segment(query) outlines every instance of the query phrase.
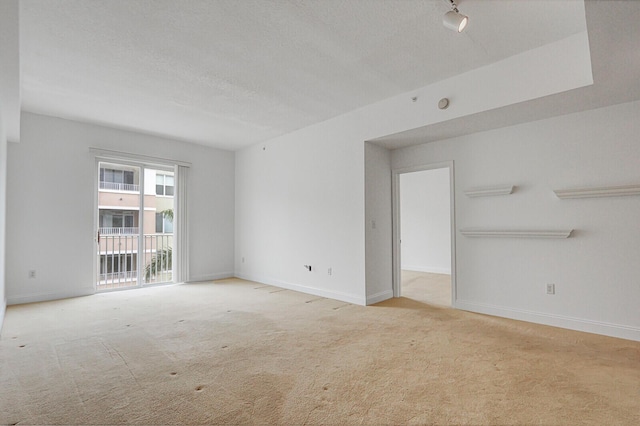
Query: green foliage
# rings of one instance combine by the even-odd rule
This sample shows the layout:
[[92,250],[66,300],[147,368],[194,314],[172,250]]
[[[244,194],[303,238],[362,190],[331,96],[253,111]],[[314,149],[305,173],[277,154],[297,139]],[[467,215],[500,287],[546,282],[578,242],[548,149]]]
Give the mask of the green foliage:
[[172,248],[168,247],[167,249],[162,249],[158,250],[151,260],[149,264],[146,264],[144,278],[145,276],[145,282],[149,282],[151,278],[156,276],[159,273],[163,273],[172,270]]
[[163,216],[165,218],[172,222],[173,222],[174,217],[174,213],[173,209],[168,209],[161,211],[161,213]]
[[[164,249],[158,249],[155,255],[151,258],[150,263],[145,266],[144,276],[145,282],[149,282],[153,276],[154,277],[160,273],[165,273],[168,271],[172,270],[172,248],[170,247]],[[166,209],[161,212],[162,216],[172,222],[174,218],[174,213],[173,209]]]

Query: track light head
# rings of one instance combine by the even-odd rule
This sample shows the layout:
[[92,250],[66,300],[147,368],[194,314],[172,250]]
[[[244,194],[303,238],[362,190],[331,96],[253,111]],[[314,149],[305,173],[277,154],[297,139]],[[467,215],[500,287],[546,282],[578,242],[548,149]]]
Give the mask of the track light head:
[[469,19],[467,16],[462,14],[458,11],[457,6],[453,0],[449,0],[451,5],[452,9],[445,14],[443,18],[443,25],[447,28],[460,33],[464,30],[468,23]]

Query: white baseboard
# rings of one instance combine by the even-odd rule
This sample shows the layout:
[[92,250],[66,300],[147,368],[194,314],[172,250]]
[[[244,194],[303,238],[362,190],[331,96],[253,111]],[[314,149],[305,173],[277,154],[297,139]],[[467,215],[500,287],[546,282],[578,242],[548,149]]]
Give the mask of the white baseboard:
[[242,273],[236,273],[235,276],[239,278],[264,284],[296,291],[346,302],[363,306],[367,303],[366,298],[360,296],[344,293],[320,289],[313,287],[290,283],[279,280],[266,278]]
[[566,316],[504,307],[481,303],[466,301],[458,299],[455,303],[455,308],[467,311],[519,320],[563,328],[637,341],[640,341],[640,328],[629,326]]
[[384,290],[386,291],[379,292],[369,296],[367,296],[366,302],[366,306],[374,304],[393,298],[393,291],[391,290]]
[[404,265],[400,268],[403,270],[421,272],[429,273],[444,274],[451,275],[451,268],[446,268],[426,266],[418,266]]
[[209,274],[207,275],[189,276],[188,283],[219,280],[223,279],[232,278],[236,275],[232,272],[223,272],[221,273]]
[[47,293],[35,293],[7,297],[7,305],[13,305],[48,301],[62,299],[92,295],[96,293],[94,287],[87,287],[79,289],[69,290],[61,292]]

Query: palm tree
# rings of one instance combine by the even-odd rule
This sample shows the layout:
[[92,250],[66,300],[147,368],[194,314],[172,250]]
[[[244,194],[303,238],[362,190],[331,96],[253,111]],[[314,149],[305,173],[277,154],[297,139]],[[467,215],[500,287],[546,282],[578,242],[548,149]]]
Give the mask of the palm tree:
[[[145,282],[150,282],[150,279],[160,273],[172,270],[172,246],[164,249],[158,249],[155,255],[151,258],[150,263],[146,265],[144,274]],[[168,219],[169,221],[173,222],[174,214],[173,209],[166,209],[161,212],[164,218]]]
[[158,274],[163,272],[172,270],[172,247],[169,247],[165,249],[159,249],[156,253],[152,258],[149,264],[146,265],[144,279],[145,277],[145,282],[150,282],[150,279]]
[[174,214],[174,213],[173,209],[166,209],[162,211],[161,212],[161,213],[163,216],[165,218],[172,222],[173,222]]

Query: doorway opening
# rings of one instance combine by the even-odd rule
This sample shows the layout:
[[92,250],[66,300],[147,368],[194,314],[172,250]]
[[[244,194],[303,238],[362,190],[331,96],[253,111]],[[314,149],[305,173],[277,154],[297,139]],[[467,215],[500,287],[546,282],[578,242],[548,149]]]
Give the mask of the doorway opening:
[[97,233],[97,263],[96,290],[101,291],[136,287],[153,284],[174,283],[173,263],[174,253],[174,213],[175,181],[174,170],[170,168],[148,167],[142,164],[97,160],[98,176],[96,213],[98,226]]
[[453,196],[453,163],[444,163],[406,170],[394,170],[394,297],[404,296],[428,304],[452,307],[455,303],[454,231]]

